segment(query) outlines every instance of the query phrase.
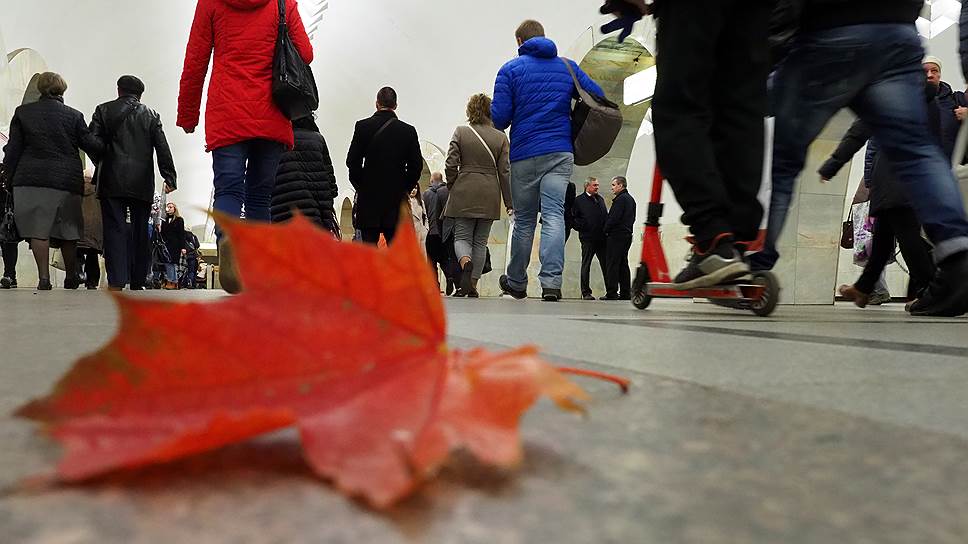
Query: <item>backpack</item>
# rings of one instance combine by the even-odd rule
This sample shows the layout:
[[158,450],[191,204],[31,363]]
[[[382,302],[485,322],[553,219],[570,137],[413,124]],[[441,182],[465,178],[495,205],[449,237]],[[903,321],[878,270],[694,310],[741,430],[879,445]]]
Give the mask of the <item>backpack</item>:
[[561,59],[568,69],[579,97],[572,110],[572,137],[574,148],[574,165],[585,166],[591,164],[605,156],[610,150],[623,126],[623,117],[618,105],[608,100],[603,96],[595,96],[588,92],[581,86],[569,61],[565,59]]

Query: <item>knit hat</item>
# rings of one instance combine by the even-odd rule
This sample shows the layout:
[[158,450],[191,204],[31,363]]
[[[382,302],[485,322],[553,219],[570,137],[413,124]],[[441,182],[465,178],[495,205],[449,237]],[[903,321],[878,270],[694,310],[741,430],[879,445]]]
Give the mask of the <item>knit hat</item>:
[[942,70],[942,62],[938,57],[929,55],[925,57],[922,64],[932,63],[938,66],[939,71]]

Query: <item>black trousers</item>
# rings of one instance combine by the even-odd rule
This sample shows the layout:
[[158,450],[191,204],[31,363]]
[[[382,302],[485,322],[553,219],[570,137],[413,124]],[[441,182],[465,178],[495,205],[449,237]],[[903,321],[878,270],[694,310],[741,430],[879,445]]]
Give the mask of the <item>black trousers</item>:
[[373,245],[377,245],[381,234],[383,235],[387,243],[390,244],[395,236],[396,228],[361,228],[361,235],[362,241]]
[[910,282],[909,295],[916,295],[928,285],[935,273],[935,266],[927,243],[921,236],[921,227],[912,208],[905,207],[878,211],[874,225],[870,257],[855,285],[859,291],[870,294],[894,253],[894,241],[897,241],[910,274]]
[[450,253],[444,243],[444,242],[439,234],[428,234],[426,242],[426,248],[427,254],[436,278],[439,272],[443,272],[449,285],[452,281],[452,277],[448,266],[450,259]]
[[581,244],[581,262],[580,283],[582,296],[592,295],[592,291],[590,287],[590,271],[593,258],[597,258],[601,268],[603,280],[608,284],[608,278],[606,265],[607,261],[606,240],[602,238],[598,239],[580,240]]
[[96,287],[100,284],[100,266],[98,258],[98,252],[90,248],[77,248],[78,263],[78,267],[85,277],[85,285]]
[[606,240],[606,292],[606,296],[617,295],[621,298],[626,298],[630,296],[631,273],[628,261],[628,256],[632,241],[632,235],[618,234],[610,234]]
[[[105,267],[109,286],[117,288],[130,284],[131,288],[144,288],[150,265],[150,248],[148,228],[148,222],[150,215],[150,203],[138,200],[109,198],[100,200],[103,226]],[[130,225],[125,221],[130,213]]]
[[16,267],[18,260],[18,243],[5,243],[0,245],[0,251],[2,251],[3,271],[3,276],[12,279],[16,279]]
[[737,240],[754,240],[764,211],[757,198],[762,176],[764,144],[764,118],[767,112],[767,79],[769,68],[767,37],[772,2],[761,0],[673,0],[657,3],[659,74],[653,104],[656,153],[661,170],[669,182],[684,213],[681,220],[690,227],[699,247],[705,247],[721,233],[733,233]]

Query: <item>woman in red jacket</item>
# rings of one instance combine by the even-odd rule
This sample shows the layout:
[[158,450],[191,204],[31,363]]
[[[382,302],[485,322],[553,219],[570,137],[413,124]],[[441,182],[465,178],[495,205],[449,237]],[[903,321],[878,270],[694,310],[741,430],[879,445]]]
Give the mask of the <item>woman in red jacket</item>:
[[[198,0],[194,21],[189,39],[180,87],[177,125],[191,134],[198,125],[202,91],[213,49],[214,57],[205,118],[206,150],[212,152],[215,190],[214,209],[232,217],[240,217],[243,207],[246,219],[269,222],[270,206],[279,159],[284,151],[293,147],[294,139],[292,124],[275,105],[271,96],[272,68],[279,21],[279,0]],[[312,46],[299,14],[296,0],[284,0],[290,35],[304,61],[313,61]],[[238,289],[237,282],[223,274],[223,286],[231,292]],[[222,266],[222,272],[229,272],[232,266]]]

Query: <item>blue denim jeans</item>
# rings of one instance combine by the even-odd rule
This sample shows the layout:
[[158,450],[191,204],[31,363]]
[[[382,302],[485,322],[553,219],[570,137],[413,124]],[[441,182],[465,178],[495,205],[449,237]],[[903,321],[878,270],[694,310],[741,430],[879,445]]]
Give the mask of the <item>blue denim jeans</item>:
[[[253,139],[216,149],[212,152],[214,176],[214,209],[231,217],[240,217],[244,206],[246,220],[267,222],[271,220],[270,205],[278,166],[285,146],[278,142],[259,139]],[[222,234],[217,227],[217,234]]]
[[560,289],[562,285],[562,273],[564,264],[565,240],[564,202],[567,186],[574,170],[574,158],[572,153],[553,153],[511,163],[511,190],[514,207],[514,225],[511,243],[511,254],[506,274],[510,288],[526,291],[528,283],[527,269],[530,263],[538,213],[541,213],[541,234],[539,250],[540,269],[539,282],[543,289]]
[[753,268],[770,269],[779,258],[776,245],[784,225],[797,177],[803,168],[809,147],[833,115],[847,106],[867,123],[885,154],[890,160],[927,235],[935,245],[935,259],[939,261],[968,248],[968,223],[957,183],[939,145],[935,143],[929,132],[924,94],[923,49],[914,24],[864,24],[833,29],[801,35],[787,59],[781,65],[773,77],[772,106],[776,117],[772,173],[772,189],[765,251],[753,256]]

